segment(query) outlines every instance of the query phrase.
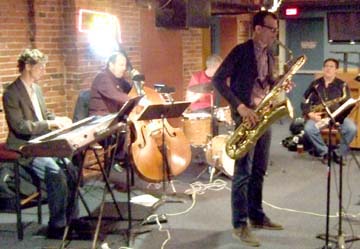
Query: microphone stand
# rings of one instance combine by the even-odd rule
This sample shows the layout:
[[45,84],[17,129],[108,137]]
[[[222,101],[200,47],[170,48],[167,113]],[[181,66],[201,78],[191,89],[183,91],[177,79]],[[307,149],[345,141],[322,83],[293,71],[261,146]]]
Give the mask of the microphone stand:
[[[330,212],[330,205],[331,175],[332,154],[332,142],[331,138],[332,134],[332,130],[336,123],[331,114],[330,110],[321,96],[318,92],[316,88],[314,88],[314,89],[320,100],[322,105],[323,105],[328,116],[330,117],[328,127],[329,131],[328,136],[328,152],[327,173],[327,194],[326,215],[326,227],[325,244],[324,249],[331,248],[330,246],[329,248],[329,226],[330,218],[329,220]],[[341,180],[340,187],[341,188],[342,186],[342,182]],[[341,192],[343,191],[340,191],[340,201],[341,199]],[[340,216],[341,218],[341,214],[340,212]]]
[[[326,225],[325,240],[325,244],[321,249],[328,249],[335,248],[344,249],[346,248],[345,243],[354,241],[360,239],[356,237],[355,238],[345,239],[345,235],[343,234],[342,227],[342,196],[343,160],[342,155],[340,159],[339,180],[339,213],[338,236],[331,236],[336,238],[331,242],[337,242],[334,248],[329,242],[329,234],[330,212],[330,197],[331,175],[331,170],[333,150],[332,139],[331,140],[332,134],[332,129],[336,126],[336,122],[330,110],[321,96],[314,86],[313,90],[320,100],[322,105],[324,108],[329,118],[328,127],[329,131],[328,136],[328,151],[327,174],[327,190],[326,213]],[[319,234],[317,238],[323,239],[323,235]]]
[[[333,118],[331,113],[328,107],[323,99],[320,94],[315,87],[313,89],[315,93],[318,97],[326,112],[330,119],[329,120],[328,127],[329,131],[328,136],[328,151],[327,172],[327,183],[326,214],[326,221],[325,242],[325,246],[322,247],[322,249],[328,249],[333,248],[329,244],[329,233],[330,211],[330,205],[331,175],[332,153],[332,144],[331,137],[332,129],[336,122]],[[322,235],[318,235],[317,237],[322,238]],[[341,190],[340,192],[340,197],[341,195]],[[341,218],[341,213],[340,216]]]

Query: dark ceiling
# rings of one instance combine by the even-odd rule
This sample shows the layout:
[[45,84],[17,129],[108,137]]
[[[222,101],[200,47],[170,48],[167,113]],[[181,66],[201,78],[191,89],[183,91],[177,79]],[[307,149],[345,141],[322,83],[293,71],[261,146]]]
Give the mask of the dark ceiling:
[[[272,6],[273,1],[271,0],[252,1],[248,0],[211,0],[211,11],[212,15],[226,15],[246,13],[255,11],[259,10],[262,5],[267,7]],[[303,9],[308,9],[317,10],[315,9],[324,10],[335,10],[339,9],[346,10],[360,10],[360,0],[283,0],[280,7],[281,9],[287,7],[293,7],[295,6]],[[259,2],[259,4],[254,4],[254,2]]]
[[[172,1],[193,1],[193,3],[197,4],[201,2],[207,1],[211,2],[211,15],[233,15],[247,13],[257,11],[263,6],[270,8],[275,0],[135,0],[138,4],[148,8],[157,8],[160,6],[164,7],[165,6],[171,4]],[[284,9],[286,7],[290,7],[296,6],[302,9],[321,10],[335,10],[339,9],[346,10],[356,10],[360,11],[360,0],[282,0],[281,4],[280,9]]]

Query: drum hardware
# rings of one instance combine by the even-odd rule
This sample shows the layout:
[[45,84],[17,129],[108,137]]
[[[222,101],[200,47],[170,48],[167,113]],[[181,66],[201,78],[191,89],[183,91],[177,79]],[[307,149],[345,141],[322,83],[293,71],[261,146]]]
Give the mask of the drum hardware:
[[208,144],[205,152],[207,161],[211,165],[215,165],[215,168],[219,170],[227,176],[231,178],[233,175],[234,169],[234,165],[235,161],[229,157],[228,156],[225,151],[225,145],[229,135],[219,135],[212,138],[212,139]]
[[172,95],[173,94],[175,93],[175,87],[171,87],[166,85],[166,84],[161,83],[157,83],[153,85],[154,89],[154,90],[160,94],[163,98],[166,101],[164,102],[170,103],[174,102],[174,99]]
[[[197,93],[207,93],[211,94],[211,109],[210,114],[205,112],[197,113],[188,113],[183,115],[184,129],[184,133],[189,140],[191,145],[196,148],[202,148],[207,162],[208,166],[204,168],[196,178],[197,179],[206,172],[208,172],[210,176],[209,182],[212,182],[214,177],[222,173],[223,174],[231,178],[233,174],[234,162],[229,158],[227,156],[225,152],[225,139],[228,135],[222,135],[218,136],[219,130],[219,123],[226,125],[226,133],[231,133],[234,123],[231,117],[231,111],[229,106],[223,107],[218,107],[214,105],[214,97],[212,93],[214,89],[212,84],[206,83],[195,85],[189,87],[188,90]],[[215,176],[216,170],[218,172]]]
[[219,157],[217,156],[213,158],[215,162],[216,163],[212,164],[209,171],[210,171],[209,183],[212,183],[213,182],[213,178],[216,171],[217,166],[218,168],[219,162]]
[[[213,178],[223,174],[231,179],[233,178],[234,167],[235,161],[229,157],[227,155],[225,151],[225,144],[229,135],[219,135],[212,138],[204,148],[205,155],[208,165],[209,166],[202,170],[196,178],[197,180],[201,176],[207,171],[209,172],[209,182],[213,182]],[[215,174],[216,170],[218,172]]]
[[234,125],[234,121],[232,120],[230,107],[228,106],[224,107],[214,107],[214,115],[216,119],[218,122],[222,122],[230,126],[232,126]]
[[171,87],[166,85],[167,84],[161,83],[157,83],[153,85],[154,88],[156,92],[161,93],[166,93],[170,94],[175,93],[175,87]]
[[194,147],[204,147],[212,137],[212,118],[210,114],[206,113],[188,113],[183,115],[184,131],[185,135],[189,140],[190,144]]

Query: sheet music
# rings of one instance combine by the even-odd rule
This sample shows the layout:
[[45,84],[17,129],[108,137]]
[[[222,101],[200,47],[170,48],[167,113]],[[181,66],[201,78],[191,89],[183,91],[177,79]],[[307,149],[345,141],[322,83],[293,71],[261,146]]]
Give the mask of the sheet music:
[[[360,97],[357,99],[349,98],[348,100],[332,113],[330,114],[333,119],[334,119],[338,116],[343,112],[349,108],[352,108],[356,103],[360,101]],[[330,118],[331,117],[326,117],[317,122],[315,125],[318,129],[321,129],[325,127],[329,124]]]

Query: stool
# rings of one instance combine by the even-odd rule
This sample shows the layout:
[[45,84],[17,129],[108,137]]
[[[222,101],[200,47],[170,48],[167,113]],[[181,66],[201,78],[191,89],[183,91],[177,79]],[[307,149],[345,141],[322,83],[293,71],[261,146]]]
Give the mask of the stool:
[[[22,222],[22,209],[29,208],[37,205],[38,224],[42,224],[42,213],[41,209],[42,201],[41,186],[40,179],[35,176],[34,177],[33,183],[36,187],[36,192],[33,193],[23,198],[21,197],[20,188],[21,181],[20,178],[20,166],[18,161],[21,157],[21,154],[13,150],[7,149],[5,143],[0,143],[0,164],[5,163],[12,164],[14,172],[15,188],[15,210],[16,214],[17,218],[17,235],[19,240],[22,240],[24,234],[23,232],[24,228]],[[8,212],[13,212],[14,210],[5,210]]]
[[[331,131],[331,135],[330,137],[331,141],[331,145],[335,146],[336,148],[339,145],[340,141],[341,135],[338,129],[336,128],[332,128]],[[324,128],[320,130],[320,133],[326,145],[327,144],[328,146],[329,142],[329,128]]]
[[[332,148],[331,149],[333,150],[339,146],[341,138],[341,135],[338,129],[336,128],[332,128],[331,131],[330,140]],[[329,128],[324,128],[320,130],[320,133],[326,145],[329,146]],[[343,160],[342,156],[338,157],[339,156],[334,156],[334,160],[338,163],[343,161]],[[330,155],[328,156],[332,156],[334,155]],[[336,158],[338,159],[335,159]]]

